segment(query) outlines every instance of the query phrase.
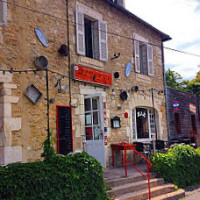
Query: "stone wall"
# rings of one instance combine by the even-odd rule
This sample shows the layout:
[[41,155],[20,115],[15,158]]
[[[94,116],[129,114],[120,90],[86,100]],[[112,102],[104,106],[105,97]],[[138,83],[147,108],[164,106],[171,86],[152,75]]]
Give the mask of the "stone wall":
[[[79,64],[111,73],[119,72],[120,76],[117,80],[113,78],[113,84],[111,88],[97,86],[71,81],[71,101],[73,117],[73,130],[74,150],[83,150],[82,138],[85,134],[84,99],[84,95],[89,94],[101,93],[106,104],[106,114],[108,131],[107,160],[108,167],[111,160],[111,155],[110,144],[124,141],[133,142],[132,113],[133,109],[137,107],[152,107],[152,95],[149,89],[154,88],[161,91],[164,90],[162,61],[161,40],[160,35],[142,24],[101,0],[69,0],[69,32],[71,60],[70,64]],[[43,55],[47,57],[49,62],[48,68],[68,76],[68,58],[60,56],[57,52],[61,44],[67,44],[66,0],[58,0],[54,3],[44,0],[24,0],[16,1],[8,0],[8,22],[6,27],[0,27],[0,59],[1,69],[8,69],[12,68],[18,70],[35,69],[34,62],[35,56],[34,51],[39,55]],[[41,159],[42,148],[42,144],[47,135],[46,102],[46,87],[45,72],[38,72],[35,76],[33,73],[11,74],[7,72],[6,75],[1,74],[0,89],[1,97],[0,107],[1,111],[0,154],[0,164],[4,164],[21,161],[28,162]],[[96,15],[108,23],[108,41],[109,57],[108,62],[104,62],[77,55],[76,47],[75,11],[78,2],[90,8],[92,14]],[[156,44],[153,48],[154,54],[154,76],[151,77],[136,73],[133,67],[130,75],[127,79],[124,74],[126,64],[130,61],[134,67],[133,48],[133,40],[126,38],[133,38],[133,35],[138,35],[145,39],[149,43]],[[49,73],[50,98],[54,99],[55,103],[50,105],[50,127],[53,132],[53,137],[56,138],[56,105],[69,105],[69,89],[60,93],[54,86],[59,76]],[[158,118],[158,124],[159,138],[167,139],[167,132],[165,102],[164,94],[155,92],[155,107]],[[43,94],[41,100],[35,106],[23,95],[26,89],[30,84],[34,84]],[[37,26],[41,28],[45,34],[49,42],[49,47],[47,48],[40,43],[35,34],[34,29]],[[137,86],[146,92],[130,92],[127,101],[123,102],[119,99],[120,90],[130,90],[132,86]],[[111,129],[110,120],[115,115],[120,116],[122,128],[118,129]],[[111,60],[114,54],[120,52],[121,56],[117,59]],[[69,79],[63,79],[62,83],[69,86]],[[36,12],[16,6],[20,5],[36,11]],[[128,118],[123,117],[125,112],[128,112]],[[10,77],[8,82],[6,77]],[[12,5],[14,1],[16,5]],[[118,108],[120,104],[121,109]]]

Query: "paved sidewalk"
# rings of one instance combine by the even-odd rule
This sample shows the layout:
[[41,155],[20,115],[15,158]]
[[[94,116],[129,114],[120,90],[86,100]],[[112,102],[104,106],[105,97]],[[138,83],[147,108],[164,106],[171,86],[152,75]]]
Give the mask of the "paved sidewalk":
[[186,200],[200,200],[200,185],[198,186],[192,187],[188,189],[187,189],[185,198],[183,199]]

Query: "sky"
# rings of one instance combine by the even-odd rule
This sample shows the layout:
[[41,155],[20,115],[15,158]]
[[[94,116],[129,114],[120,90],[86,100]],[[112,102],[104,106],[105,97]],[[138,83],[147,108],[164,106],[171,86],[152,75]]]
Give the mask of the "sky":
[[[126,8],[139,17],[152,25],[159,30],[169,35],[173,39],[170,41],[164,42],[164,46],[187,52],[200,55],[200,0],[126,0]],[[200,65],[200,57],[192,56],[168,50],[165,49],[165,69],[169,68],[174,71],[180,73],[183,79],[190,80],[195,77],[200,68],[197,66]]]

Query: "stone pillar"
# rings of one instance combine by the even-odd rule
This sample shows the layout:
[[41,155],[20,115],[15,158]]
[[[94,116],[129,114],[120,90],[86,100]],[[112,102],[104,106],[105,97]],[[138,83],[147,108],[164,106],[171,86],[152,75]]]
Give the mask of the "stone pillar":
[[12,115],[12,104],[14,104],[18,103],[19,99],[19,97],[12,96],[12,89],[16,89],[18,87],[14,84],[12,84],[12,74],[10,74],[6,73],[4,76],[1,71],[0,76],[0,165],[6,165],[11,163],[20,162],[22,161],[22,147],[18,146],[12,146],[12,131],[17,131],[21,129],[21,118],[13,118]]

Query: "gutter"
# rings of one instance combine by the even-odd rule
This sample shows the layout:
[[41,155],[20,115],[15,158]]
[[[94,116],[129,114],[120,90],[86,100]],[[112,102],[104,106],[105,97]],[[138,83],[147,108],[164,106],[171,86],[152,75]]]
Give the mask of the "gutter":
[[71,106],[71,60],[70,47],[69,28],[69,0],[66,0],[66,10],[67,26],[67,37],[68,53],[68,69],[69,85],[69,106]]
[[165,67],[164,54],[164,50],[163,43],[161,44],[162,58],[163,74],[164,83],[164,87],[165,103],[166,111],[167,127],[167,132],[168,138],[169,140],[170,133],[169,118],[168,102],[167,97],[167,86],[166,82]]

